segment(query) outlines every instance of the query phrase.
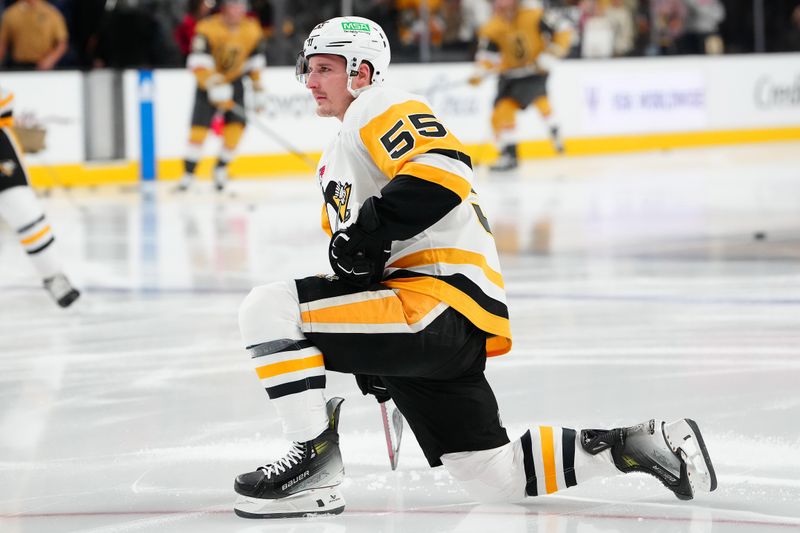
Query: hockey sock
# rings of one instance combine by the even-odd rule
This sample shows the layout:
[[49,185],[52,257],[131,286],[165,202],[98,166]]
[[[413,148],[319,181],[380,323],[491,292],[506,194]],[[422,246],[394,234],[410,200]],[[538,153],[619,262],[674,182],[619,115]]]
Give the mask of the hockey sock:
[[50,278],[61,272],[61,263],[54,246],[54,236],[47,218],[42,209],[39,201],[30,187],[18,186],[0,192],[0,213],[10,226],[16,229],[17,235],[20,243],[32,261],[42,279]]
[[190,143],[186,153],[186,156],[184,160],[184,169],[186,174],[190,175],[194,175],[199,161],[202,154],[202,144]]
[[328,419],[324,396],[324,389],[326,382],[324,360],[320,350],[308,341],[300,330],[299,300],[294,283],[278,282],[254,288],[240,307],[239,320],[242,337],[260,380],[277,411],[282,421],[285,436],[294,441],[304,442],[315,438],[328,427]]
[[577,440],[579,433],[572,429],[552,426],[538,426],[532,428],[520,437],[523,453],[525,476],[527,481],[525,489],[528,496],[534,496],[548,494],[570,487],[596,477],[610,477],[619,473],[608,450],[592,455],[584,451]]

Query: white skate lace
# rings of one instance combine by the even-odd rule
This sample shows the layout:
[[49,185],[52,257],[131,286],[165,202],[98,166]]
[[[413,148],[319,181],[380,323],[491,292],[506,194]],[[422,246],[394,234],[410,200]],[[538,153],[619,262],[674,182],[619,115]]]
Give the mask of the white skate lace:
[[262,470],[267,478],[280,474],[297,464],[304,458],[304,444],[299,442],[294,442],[286,456],[273,463],[260,467],[259,470]]

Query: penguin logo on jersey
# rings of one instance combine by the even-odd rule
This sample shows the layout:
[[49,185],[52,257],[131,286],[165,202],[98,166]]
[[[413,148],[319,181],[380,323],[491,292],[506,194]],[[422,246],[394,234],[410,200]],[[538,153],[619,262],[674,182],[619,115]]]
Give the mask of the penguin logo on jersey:
[[12,177],[17,167],[15,162],[12,160],[8,160],[0,162],[0,173],[8,177]]
[[330,181],[327,186],[324,195],[326,203],[335,209],[338,219],[340,223],[345,223],[350,219],[351,213],[350,209],[348,208],[351,195],[352,184],[340,182]]

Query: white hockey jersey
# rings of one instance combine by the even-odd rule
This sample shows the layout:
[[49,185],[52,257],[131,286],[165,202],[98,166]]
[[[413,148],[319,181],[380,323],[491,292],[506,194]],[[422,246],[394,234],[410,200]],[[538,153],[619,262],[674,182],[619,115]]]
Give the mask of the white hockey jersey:
[[441,219],[411,238],[393,241],[390,257],[386,264],[382,283],[390,288],[423,294],[444,302],[465,316],[475,325],[487,333],[487,355],[502,355],[511,349],[511,337],[504,285],[494,239],[472,186],[473,173],[470,159],[461,143],[435,116],[426,102],[417,95],[376,85],[358,96],[346,111],[340,134],[324,152],[317,168],[317,174],[325,201],[322,216],[323,228],[330,234],[355,222],[361,205],[372,196],[381,197],[381,189],[398,176],[409,176],[437,184],[458,195],[461,202]]

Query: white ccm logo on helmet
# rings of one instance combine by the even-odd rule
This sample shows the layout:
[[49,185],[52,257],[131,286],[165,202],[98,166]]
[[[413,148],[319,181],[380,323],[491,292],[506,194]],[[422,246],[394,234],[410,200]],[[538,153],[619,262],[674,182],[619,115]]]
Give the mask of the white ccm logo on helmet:
[[352,82],[362,62],[367,61],[373,68],[372,85],[383,84],[391,58],[389,43],[384,32],[380,26],[371,20],[360,17],[336,17],[317,25],[311,32],[305,42],[303,50],[298,54],[296,66],[296,77],[300,83],[306,84],[308,73],[308,59],[315,54],[333,54],[345,58],[349,72],[348,91],[355,97],[369,87],[352,90]]

